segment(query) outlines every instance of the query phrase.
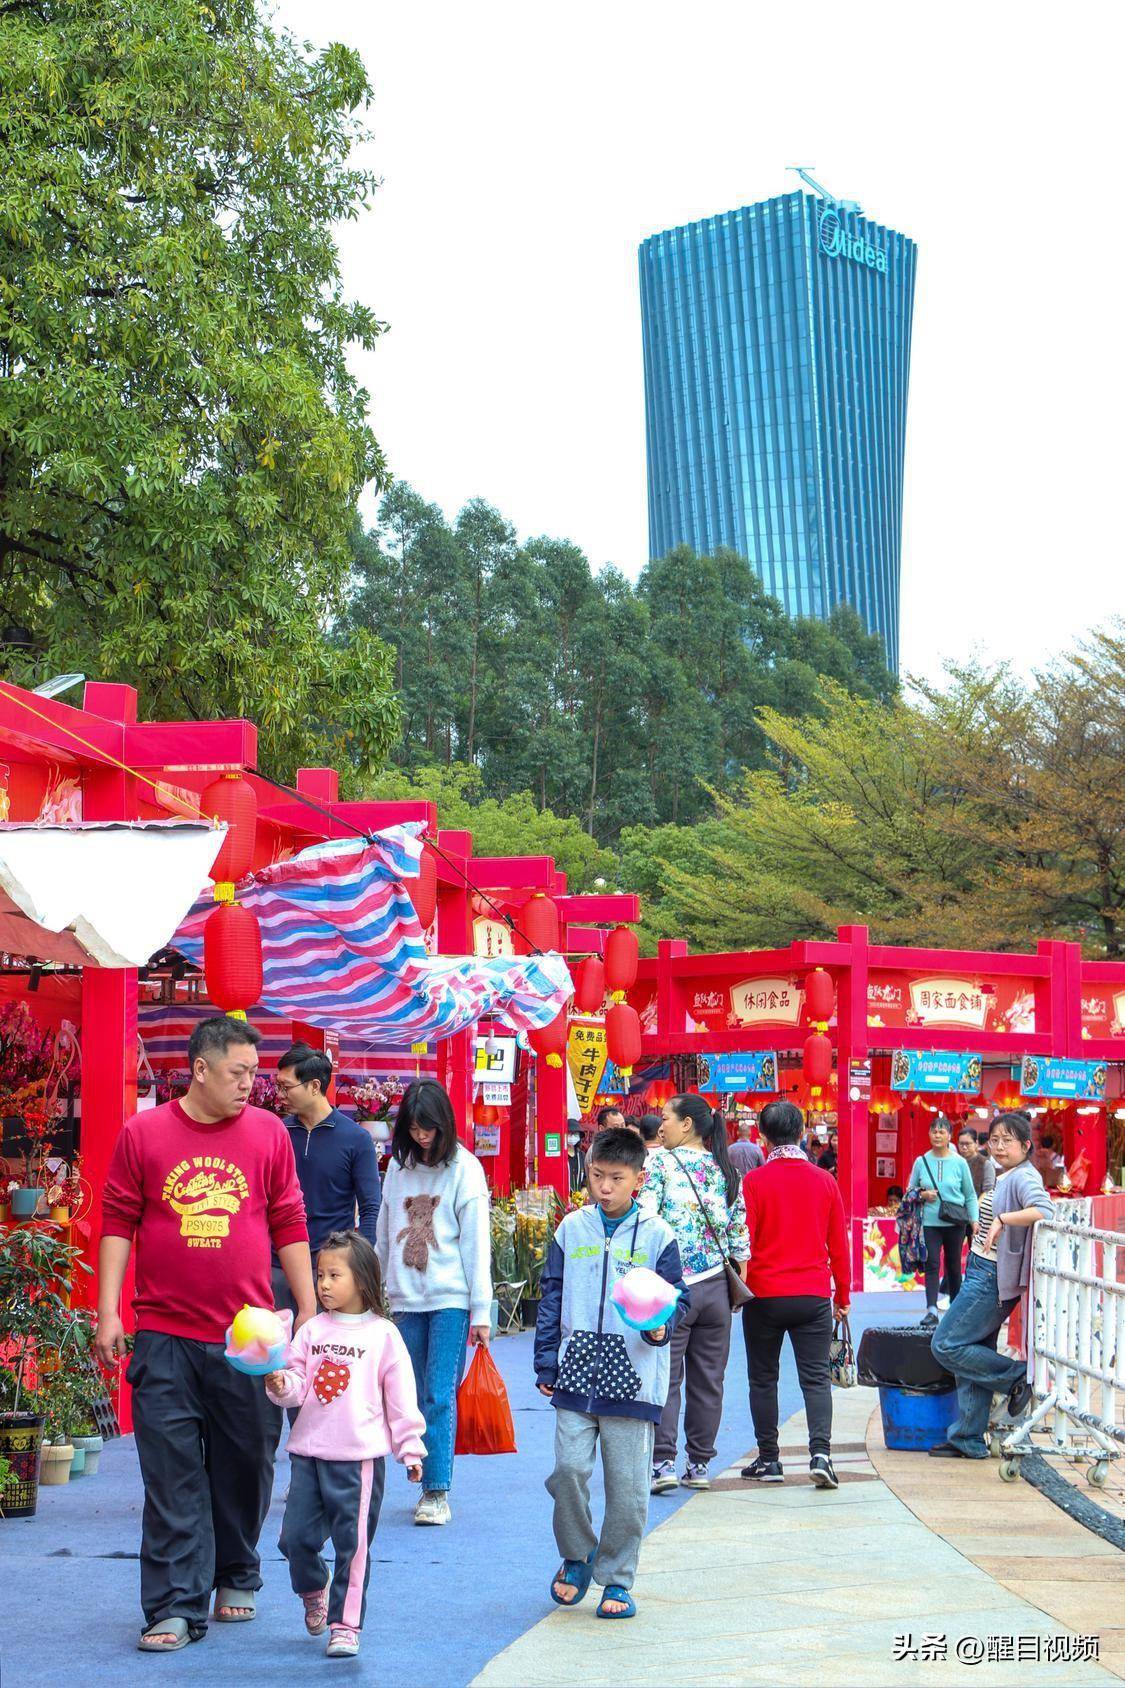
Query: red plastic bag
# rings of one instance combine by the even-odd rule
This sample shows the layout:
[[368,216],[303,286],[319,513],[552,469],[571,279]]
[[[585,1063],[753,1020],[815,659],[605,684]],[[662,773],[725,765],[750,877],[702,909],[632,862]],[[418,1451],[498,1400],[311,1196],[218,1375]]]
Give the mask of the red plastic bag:
[[478,1345],[457,1395],[457,1420],[455,1453],[485,1455],[517,1452],[513,1420],[503,1379],[486,1346]]

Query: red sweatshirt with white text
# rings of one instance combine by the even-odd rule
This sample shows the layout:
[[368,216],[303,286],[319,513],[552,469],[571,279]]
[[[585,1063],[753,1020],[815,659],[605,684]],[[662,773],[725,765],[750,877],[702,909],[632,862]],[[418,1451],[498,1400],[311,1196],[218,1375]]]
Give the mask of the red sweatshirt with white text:
[[307,1240],[304,1206],[288,1132],[275,1115],[251,1106],[217,1124],[196,1123],[175,1100],[129,1118],[115,1146],[102,1197],[102,1234],[134,1241],[136,1328],[209,1342],[219,1342],[242,1305],[272,1307],[271,1250]]

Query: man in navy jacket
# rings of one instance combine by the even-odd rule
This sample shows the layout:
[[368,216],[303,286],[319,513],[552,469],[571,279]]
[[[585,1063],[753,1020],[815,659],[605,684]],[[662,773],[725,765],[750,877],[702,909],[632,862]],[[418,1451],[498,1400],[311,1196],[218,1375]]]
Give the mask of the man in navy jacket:
[[[284,1120],[291,1139],[298,1177],[304,1198],[314,1273],[317,1251],[332,1231],[357,1229],[374,1245],[382,1189],[375,1143],[365,1129],[330,1103],[326,1094],[332,1079],[332,1064],[325,1054],[298,1042],[278,1061],[277,1088],[282,1099],[292,1111]],[[287,1287],[275,1274],[275,1306],[288,1307]]]

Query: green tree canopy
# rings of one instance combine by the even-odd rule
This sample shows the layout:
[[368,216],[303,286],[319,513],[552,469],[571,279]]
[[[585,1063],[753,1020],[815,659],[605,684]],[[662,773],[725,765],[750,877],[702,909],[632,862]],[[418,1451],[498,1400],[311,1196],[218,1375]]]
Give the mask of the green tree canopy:
[[262,727],[267,766],[348,750],[354,764],[378,765],[398,727],[385,648],[363,628],[342,644],[324,636],[349,570],[348,532],[361,486],[385,474],[379,448],[365,421],[366,396],[347,369],[348,347],[372,345],[381,328],[370,310],[344,298],[331,226],[363,208],[373,181],[347,163],[369,87],[359,56],[337,45],[314,57],[262,24],[253,0],[32,0],[0,7],[0,615],[9,628],[6,664],[17,679],[68,669],[137,682],[152,716],[248,714]]
[[1043,935],[1079,939],[1092,954],[1125,955],[1122,909],[1125,882],[1125,637],[1117,626],[1096,634],[1072,657],[1022,685],[1004,669],[952,668],[944,687],[929,687],[888,705],[849,692],[838,681],[820,680],[822,708],[801,718],[767,707],[757,717],[771,747],[770,766],[746,772],[733,790],[712,792],[716,812],[694,827],[627,828],[621,838],[621,879],[643,895],[647,937],[681,936],[699,949],[739,949],[833,935],[839,924],[864,920],[878,941],[1002,949],[1032,948]]
[[480,767],[486,797],[530,792],[540,808],[584,819],[587,830],[602,841],[615,842],[624,826],[701,822],[713,811],[709,790],[732,791],[746,768],[765,768],[769,751],[761,710],[802,717],[822,709],[819,675],[827,675],[850,695],[885,702],[897,694],[877,636],[868,636],[855,613],[838,609],[832,625],[789,620],[745,559],[729,549],[701,558],[684,546],[647,565],[635,584],[612,566],[595,574],[578,546],[545,535],[520,544],[504,515],[480,499],[471,500],[452,525],[414,489],[397,485],[383,499],[374,531],[355,535],[353,593],[345,626],[378,633],[394,643],[406,730],[394,758],[406,769],[459,761]]

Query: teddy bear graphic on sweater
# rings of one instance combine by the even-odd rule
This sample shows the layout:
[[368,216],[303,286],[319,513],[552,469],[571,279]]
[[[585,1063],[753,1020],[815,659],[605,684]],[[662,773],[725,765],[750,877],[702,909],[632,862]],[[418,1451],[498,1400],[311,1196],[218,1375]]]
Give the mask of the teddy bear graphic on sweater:
[[403,1248],[403,1261],[405,1265],[424,1273],[428,1266],[430,1245],[437,1246],[434,1225],[434,1213],[442,1197],[422,1194],[404,1197],[404,1204],[409,1224],[397,1233],[396,1242],[405,1240]]

